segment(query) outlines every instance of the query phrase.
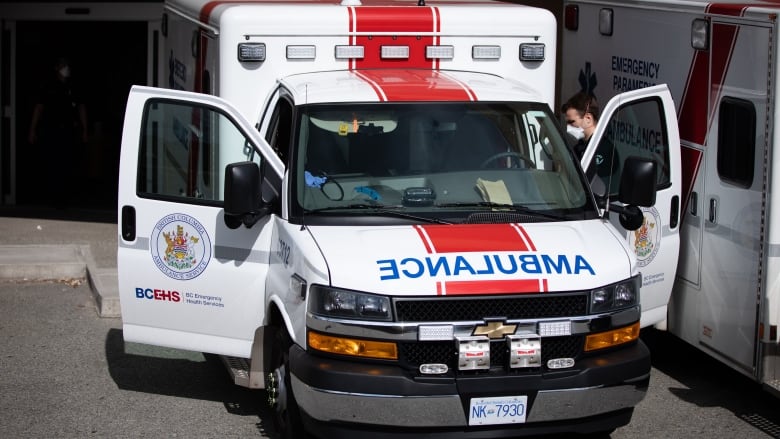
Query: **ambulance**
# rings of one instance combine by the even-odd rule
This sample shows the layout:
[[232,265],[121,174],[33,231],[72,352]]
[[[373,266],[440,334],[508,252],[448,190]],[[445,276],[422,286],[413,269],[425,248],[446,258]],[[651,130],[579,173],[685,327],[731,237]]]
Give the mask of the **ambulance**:
[[[264,390],[281,437],[302,438],[305,431],[323,437],[511,437],[565,432],[592,433],[610,431],[627,423],[646,392],[651,370],[649,351],[638,337],[645,309],[644,269],[627,237],[646,224],[646,213],[680,167],[677,121],[669,91],[664,85],[626,93],[605,104],[603,120],[643,127],[657,134],[653,149],[620,149],[620,179],[591,182],[566,143],[554,104],[557,23],[549,11],[492,1],[236,1],[168,0],[159,38],[162,88],[136,86],[129,92],[123,133],[118,194],[118,270],[124,341],[220,355],[238,385]],[[619,188],[616,196],[594,195],[590,185]],[[589,149],[582,159],[585,164],[596,155]]]
[[780,302],[780,202],[780,155],[774,155],[774,145],[780,145],[778,97],[778,18],[780,3],[771,1],[716,2],[708,1],[633,0],[629,1],[566,1],[564,7],[561,76],[563,97],[584,89],[603,101],[623,92],[662,83],[667,84],[677,106],[682,152],[683,199],[681,209],[679,267],[642,275],[659,276],[671,293],[666,325],[672,333],[774,391],[780,388],[780,364],[778,357]]

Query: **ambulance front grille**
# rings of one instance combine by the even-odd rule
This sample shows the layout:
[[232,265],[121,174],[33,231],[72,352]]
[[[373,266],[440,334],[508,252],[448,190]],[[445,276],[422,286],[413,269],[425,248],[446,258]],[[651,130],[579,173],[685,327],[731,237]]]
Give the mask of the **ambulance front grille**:
[[509,319],[533,319],[583,316],[587,314],[588,299],[586,293],[566,294],[548,294],[539,295],[529,295],[506,297],[451,298],[447,297],[412,299],[400,299],[395,301],[396,320],[400,322],[428,322],[443,321],[450,322],[482,320],[487,317],[499,317]]
[[[450,371],[457,371],[457,354],[455,341],[437,341],[431,342],[399,343],[399,363],[406,369],[418,371],[421,364],[430,364],[435,363],[446,364]],[[546,365],[548,360],[558,358],[572,358],[576,360],[581,356],[585,336],[566,336],[564,337],[548,337],[542,339],[542,370],[547,370]],[[509,371],[509,355],[507,345],[504,340],[496,340],[491,342],[491,370],[503,369]],[[528,373],[539,372],[540,368],[513,369],[516,373]]]

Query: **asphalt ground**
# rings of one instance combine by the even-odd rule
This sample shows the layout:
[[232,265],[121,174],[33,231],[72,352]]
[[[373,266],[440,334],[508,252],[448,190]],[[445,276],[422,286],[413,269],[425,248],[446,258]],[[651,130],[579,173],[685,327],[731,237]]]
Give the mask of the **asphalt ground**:
[[117,226],[114,212],[102,210],[6,207],[0,209],[0,280],[30,281],[53,280],[77,282],[80,278],[87,281],[94,298],[96,312],[102,317],[120,317],[121,313],[118,296],[116,251],[117,252]]

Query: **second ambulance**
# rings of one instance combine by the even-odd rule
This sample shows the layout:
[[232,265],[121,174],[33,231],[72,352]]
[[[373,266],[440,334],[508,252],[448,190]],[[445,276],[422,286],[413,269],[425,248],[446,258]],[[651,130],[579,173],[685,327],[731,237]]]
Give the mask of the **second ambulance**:
[[[679,172],[677,121],[670,95],[664,86],[622,94],[604,106],[600,129],[582,159],[586,169],[602,136],[608,143],[617,126],[636,126],[659,134],[657,148],[620,152],[621,181],[591,181],[566,143],[553,104],[556,23],[548,11],[496,2],[303,1],[277,2],[169,0],[166,4],[160,54],[166,88],[133,87],[128,100],[122,145],[119,190],[119,286],[125,340],[221,355],[239,385],[265,389],[282,437],[302,437],[304,429],[323,437],[365,437],[370,434],[440,437],[512,437],[545,433],[610,431],[629,422],[635,405],[644,397],[650,375],[649,351],[638,337],[642,317],[640,264],[626,237],[646,223],[640,207],[653,206],[661,168]],[[618,197],[595,196],[590,186],[620,188]]]

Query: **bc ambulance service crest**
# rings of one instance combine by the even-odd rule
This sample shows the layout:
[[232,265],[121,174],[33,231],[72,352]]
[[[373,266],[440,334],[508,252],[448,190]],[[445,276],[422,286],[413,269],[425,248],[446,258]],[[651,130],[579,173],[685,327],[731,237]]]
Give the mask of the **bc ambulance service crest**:
[[635,231],[629,233],[629,242],[636,252],[639,267],[643,267],[649,264],[655,257],[659,250],[661,242],[661,226],[660,215],[656,207],[649,208],[651,209],[642,208],[644,219],[642,226]]
[[189,215],[176,213],[168,215],[159,220],[153,229],[150,239],[151,254],[155,265],[166,275],[177,280],[188,280],[196,278],[205,270],[211,258],[211,242],[206,230],[201,223]]

